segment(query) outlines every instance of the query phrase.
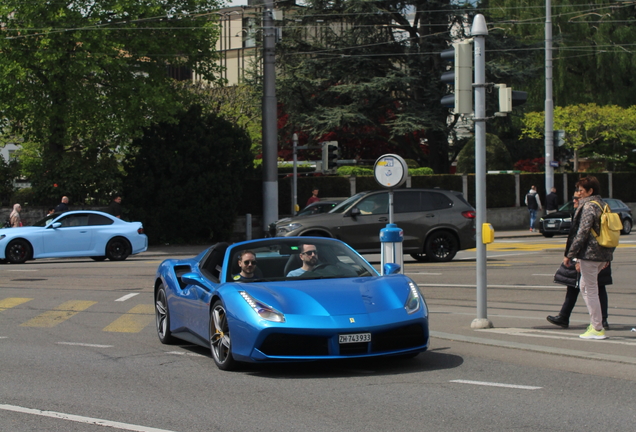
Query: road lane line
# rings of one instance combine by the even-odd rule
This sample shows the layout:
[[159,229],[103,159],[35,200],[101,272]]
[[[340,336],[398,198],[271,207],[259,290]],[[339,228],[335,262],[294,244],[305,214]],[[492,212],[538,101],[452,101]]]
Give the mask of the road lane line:
[[182,355],[198,357],[207,357],[205,356],[200,354],[194,353],[184,352],[176,351],[172,351],[170,352],[166,352],[166,354],[175,355]]
[[499,387],[519,389],[533,390],[542,389],[542,387],[521,385],[506,384],[490,382],[486,382],[466,380],[451,380],[448,382],[459,383],[476,385],[487,386]]
[[22,326],[29,327],[53,327],[67,320],[78,313],[97,303],[93,301],[69,301],[52,310],[43,313],[20,325]]
[[20,305],[29,301],[34,300],[31,298],[5,298],[7,299],[0,300],[0,312]]
[[140,293],[131,293],[126,295],[125,295],[115,300],[116,301],[122,302],[127,300],[133,297],[138,295]]
[[136,333],[140,331],[154,321],[155,305],[145,305],[138,305],[134,307],[127,313],[123,315],[104,328],[103,331],[113,332]]
[[174,431],[124,423],[95,418],[81,416],[51,411],[46,411],[10,405],[0,404],[0,409],[7,411],[29,414],[65,420],[81,423],[90,424],[119,429],[140,432],[174,432]]
[[480,332],[504,334],[509,335],[530,337],[551,339],[572,340],[583,342],[593,342],[607,344],[614,344],[621,345],[636,346],[636,341],[632,338],[626,338],[618,336],[611,336],[606,339],[600,340],[580,339],[577,331],[577,334],[555,330],[523,329],[525,328],[494,328],[492,329],[476,329],[475,331]]
[[63,342],[56,342],[56,344],[64,345],[79,346],[87,347],[104,348],[109,348],[114,346],[112,345],[105,345],[93,344],[83,343]]

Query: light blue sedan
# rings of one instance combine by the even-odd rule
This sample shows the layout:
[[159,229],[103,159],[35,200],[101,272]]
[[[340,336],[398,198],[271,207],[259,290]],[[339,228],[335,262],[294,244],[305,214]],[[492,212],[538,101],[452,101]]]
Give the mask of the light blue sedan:
[[107,259],[114,261],[122,261],[132,254],[137,254],[147,250],[148,240],[141,222],[127,222],[100,211],[71,211],[49,216],[37,222],[32,226],[0,229],[0,262],[19,264],[31,259],[46,258],[81,257],[90,257],[97,262]]

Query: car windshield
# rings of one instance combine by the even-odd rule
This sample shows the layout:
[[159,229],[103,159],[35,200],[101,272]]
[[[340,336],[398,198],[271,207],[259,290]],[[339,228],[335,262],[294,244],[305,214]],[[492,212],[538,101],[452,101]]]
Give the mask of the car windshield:
[[46,217],[34,223],[32,226],[43,227],[45,227],[49,225],[53,220],[59,216],[60,216],[59,212],[58,214],[53,214]]
[[332,209],[336,204],[332,202],[319,202],[321,203],[312,204],[301,211],[295,216],[301,216],[325,213]]
[[[297,280],[337,278],[370,277],[379,275],[375,269],[365,260],[347,245],[339,241],[330,239],[304,238],[275,238],[240,244],[228,249],[225,256],[229,261],[227,268],[226,280],[243,282]],[[249,278],[240,277],[241,269],[238,258],[249,252],[255,256],[256,266],[252,269],[253,277]],[[308,271],[298,270],[303,267],[303,260],[313,263],[312,269]],[[301,249],[307,249],[308,253],[303,253]]]
[[559,208],[559,211],[568,212],[574,212],[575,209],[574,208],[573,201],[570,201],[566,203]]
[[354,203],[360,198],[366,194],[368,192],[359,192],[361,193],[356,194],[342,202],[333,208],[329,213],[342,213],[346,210]]

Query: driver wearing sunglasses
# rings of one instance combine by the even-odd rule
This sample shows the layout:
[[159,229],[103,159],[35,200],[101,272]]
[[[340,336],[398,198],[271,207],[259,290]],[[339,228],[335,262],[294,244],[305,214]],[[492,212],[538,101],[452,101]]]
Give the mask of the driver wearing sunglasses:
[[257,263],[254,252],[249,250],[245,250],[240,252],[238,260],[238,264],[241,269],[240,273],[233,276],[233,281],[239,281],[248,282],[254,279],[255,272]]
[[301,252],[300,252],[299,256],[303,264],[300,268],[290,271],[287,275],[287,277],[297,277],[309,271],[312,271],[317,264],[318,260],[317,250],[315,245],[307,244],[301,244],[300,247]]

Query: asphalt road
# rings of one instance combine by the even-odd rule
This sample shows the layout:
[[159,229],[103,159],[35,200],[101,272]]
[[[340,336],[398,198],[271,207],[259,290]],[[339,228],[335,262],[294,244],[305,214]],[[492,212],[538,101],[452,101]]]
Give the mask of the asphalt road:
[[[498,239],[488,250],[488,316],[495,328],[476,331],[469,327],[475,315],[475,252],[461,252],[453,263],[406,263],[405,270],[420,286],[431,310],[432,349],[411,360],[388,359],[280,365],[255,365],[236,373],[219,372],[206,349],[186,344],[169,346],[159,344],[154,327],[152,281],[162,254],[142,254],[121,262],[78,260],[40,260],[21,265],[0,265],[0,431],[100,431],[110,429],[142,431],[397,431],[588,430],[623,431],[633,429],[636,370],[633,353],[636,346],[636,300],[633,285],[636,250],[629,237],[624,237],[613,264],[614,282],[610,289],[609,341],[583,341],[577,337],[585,328],[588,315],[580,298],[569,330],[547,324],[544,316],[558,312],[565,291],[551,280],[560,260],[564,238]],[[378,264],[379,256],[367,257]]]

